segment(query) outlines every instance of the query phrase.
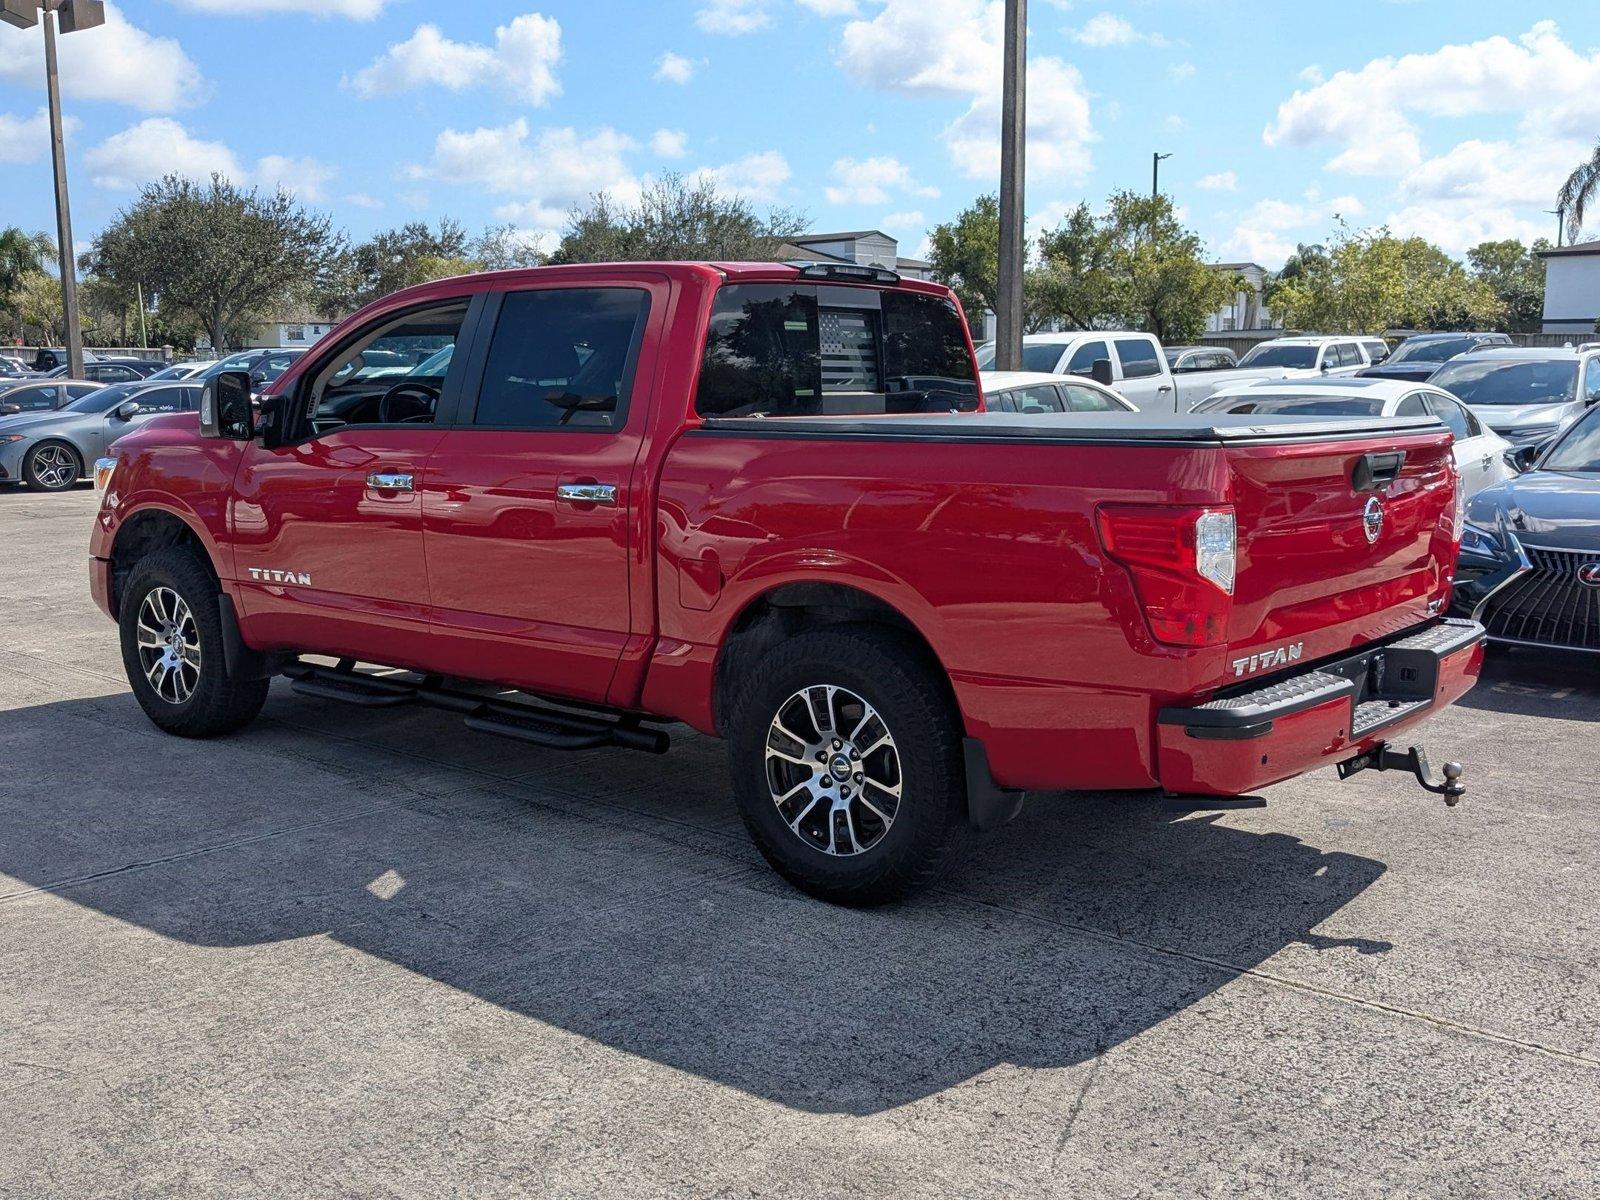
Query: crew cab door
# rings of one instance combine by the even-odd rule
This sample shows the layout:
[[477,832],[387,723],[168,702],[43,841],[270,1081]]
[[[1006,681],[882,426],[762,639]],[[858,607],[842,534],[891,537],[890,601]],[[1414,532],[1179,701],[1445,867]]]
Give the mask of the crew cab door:
[[483,301],[455,298],[387,312],[319,354],[279,401],[287,408],[285,443],[267,449],[259,441],[246,444],[230,502],[230,526],[245,633],[257,648],[329,653],[400,666],[427,667],[428,586],[423,551],[421,500],[429,456],[439,442],[459,391],[457,358],[443,352],[456,345]]
[[1117,390],[1143,411],[1173,412],[1177,409],[1174,383],[1159,344],[1149,335],[1128,335],[1111,338],[1119,365]]
[[602,701],[634,627],[653,627],[653,613],[633,613],[631,566],[643,553],[636,506],[649,499],[634,475],[649,414],[658,330],[665,317],[668,284],[658,275],[501,291],[490,297],[468,372],[460,414],[433,453],[421,504],[439,671],[597,702]]

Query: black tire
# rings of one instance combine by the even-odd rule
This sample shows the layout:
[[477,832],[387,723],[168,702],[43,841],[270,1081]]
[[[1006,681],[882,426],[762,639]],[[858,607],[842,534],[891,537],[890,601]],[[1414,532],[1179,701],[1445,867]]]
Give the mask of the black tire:
[[[917,643],[889,628],[845,625],[821,628],[794,636],[766,654],[736,690],[729,705],[727,727],[731,772],[739,811],[760,852],[779,874],[807,894],[839,905],[868,906],[895,901],[935,882],[958,856],[969,833],[960,721],[937,670]],[[802,775],[800,767],[770,760],[767,744],[777,717],[788,712],[791,724],[808,719],[793,741],[818,743],[802,755],[808,762],[832,749],[832,739],[822,739],[806,690],[817,686],[843,689],[851,698],[838,701],[850,718],[863,709],[847,707],[856,699],[872,707],[891,736],[901,794],[889,825],[857,810],[847,826],[838,823],[839,790],[830,792],[835,809],[819,823],[815,812],[796,829],[789,821],[819,793],[813,789],[785,808],[774,797]],[[827,766],[807,767],[818,788],[842,788],[851,782],[844,776],[825,782]],[[859,831],[865,843],[875,829],[878,839],[856,853],[825,849],[853,844]],[[848,719],[836,723],[849,751]],[[888,796],[873,791],[874,800],[884,804]],[[863,748],[876,735],[862,734]],[[779,735],[780,747],[794,748]],[[769,768],[783,777],[774,783]]]
[[[47,440],[39,443],[28,450],[23,462],[23,476],[28,486],[37,491],[56,492],[72,489],[82,479],[84,471],[83,459],[73,447],[59,440]],[[71,475],[62,474],[63,468]]]
[[[131,571],[118,604],[123,663],[135,697],[151,721],[166,732],[185,737],[207,737],[235,731],[253,720],[264,704],[271,681],[264,679],[232,679],[226,673],[217,583],[206,567],[184,548],[169,548],[140,559]],[[159,690],[146,669],[146,660],[140,644],[140,623],[147,599],[160,590],[155,603],[167,602],[165,593],[174,593],[187,609],[190,619],[183,627],[195,636],[185,636],[185,648],[198,642],[198,665],[191,685],[171,684],[171,695]],[[166,671],[157,673],[166,687]]]

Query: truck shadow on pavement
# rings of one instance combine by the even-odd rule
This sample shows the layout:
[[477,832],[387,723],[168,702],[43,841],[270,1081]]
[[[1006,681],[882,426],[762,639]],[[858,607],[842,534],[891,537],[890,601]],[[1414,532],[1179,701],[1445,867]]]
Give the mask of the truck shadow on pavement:
[[[1383,863],[1231,826],[1231,815],[1174,813],[1153,796],[1040,796],[1009,827],[984,839],[943,887],[904,906],[867,912],[831,908],[797,894],[768,871],[747,843],[728,802],[721,744],[688,734],[670,756],[565,757],[517,748],[490,779],[450,763],[484,745],[437,714],[393,717],[380,729],[366,713],[329,712],[275,692],[266,721],[227,741],[186,743],[152,733],[125,694],[10,711],[0,742],[9,782],[0,792],[0,871],[91,909],[196,948],[270,947],[249,975],[274,992],[336,1006],[327,989],[352,987],[348,1002],[404,1026],[417,992],[409,982],[339,984],[289,943],[322,936],[553,1027],[799,1110],[867,1115],[928,1097],[1002,1064],[1059,1068],[1091,1058],[1173,1016],[1288,946],[1368,954],[1389,948],[1381,939],[1324,937],[1313,931],[1383,874]],[[172,989],[206,987],[215,952],[171,954]],[[338,742],[307,735],[310,722],[339,726]],[[51,954],[48,927],[36,953]]]

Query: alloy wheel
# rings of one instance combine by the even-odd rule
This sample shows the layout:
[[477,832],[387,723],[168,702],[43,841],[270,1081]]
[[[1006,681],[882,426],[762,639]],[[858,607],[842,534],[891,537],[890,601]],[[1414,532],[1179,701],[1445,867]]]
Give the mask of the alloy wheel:
[[151,686],[162,700],[175,705],[187,702],[198,684],[202,659],[198,630],[192,613],[183,598],[170,588],[156,587],[146,594],[139,611],[137,627],[137,642],[141,665]]
[[43,487],[54,490],[67,487],[76,482],[78,475],[77,461],[72,451],[61,445],[52,443],[35,449],[32,456],[33,476]]
[[832,857],[849,857],[867,852],[880,843],[893,824],[901,802],[902,778],[899,752],[887,723],[865,699],[843,687],[813,684],[794,693],[780,705],[769,726],[764,754],[770,796],[785,824],[809,847]]

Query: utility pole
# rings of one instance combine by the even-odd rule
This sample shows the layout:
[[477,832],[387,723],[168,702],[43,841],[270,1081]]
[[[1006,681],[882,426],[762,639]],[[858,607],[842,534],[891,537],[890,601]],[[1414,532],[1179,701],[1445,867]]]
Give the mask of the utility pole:
[[999,251],[995,367],[1001,370],[1020,370],[1022,363],[1023,283],[1025,250],[1024,221],[1026,96],[1026,0],[1005,0],[1001,140],[1001,177],[999,207]]
[[1159,167],[1162,160],[1172,157],[1171,153],[1152,152],[1152,183],[1151,196],[1153,201],[1159,194]]
[[27,28],[40,21],[41,12],[44,37],[46,81],[51,142],[64,321],[69,377],[81,378],[85,369],[77,293],[75,256],[72,236],[56,46],[57,22],[63,35],[105,24],[104,0],[0,0],[0,19],[18,28]]
[[1561,248],[1565,221],[1565,206],[1558,206],[1558,208],[1553,210],[1544,210],[1549,214],[1558,216],[1558,226],[1556,247]]

